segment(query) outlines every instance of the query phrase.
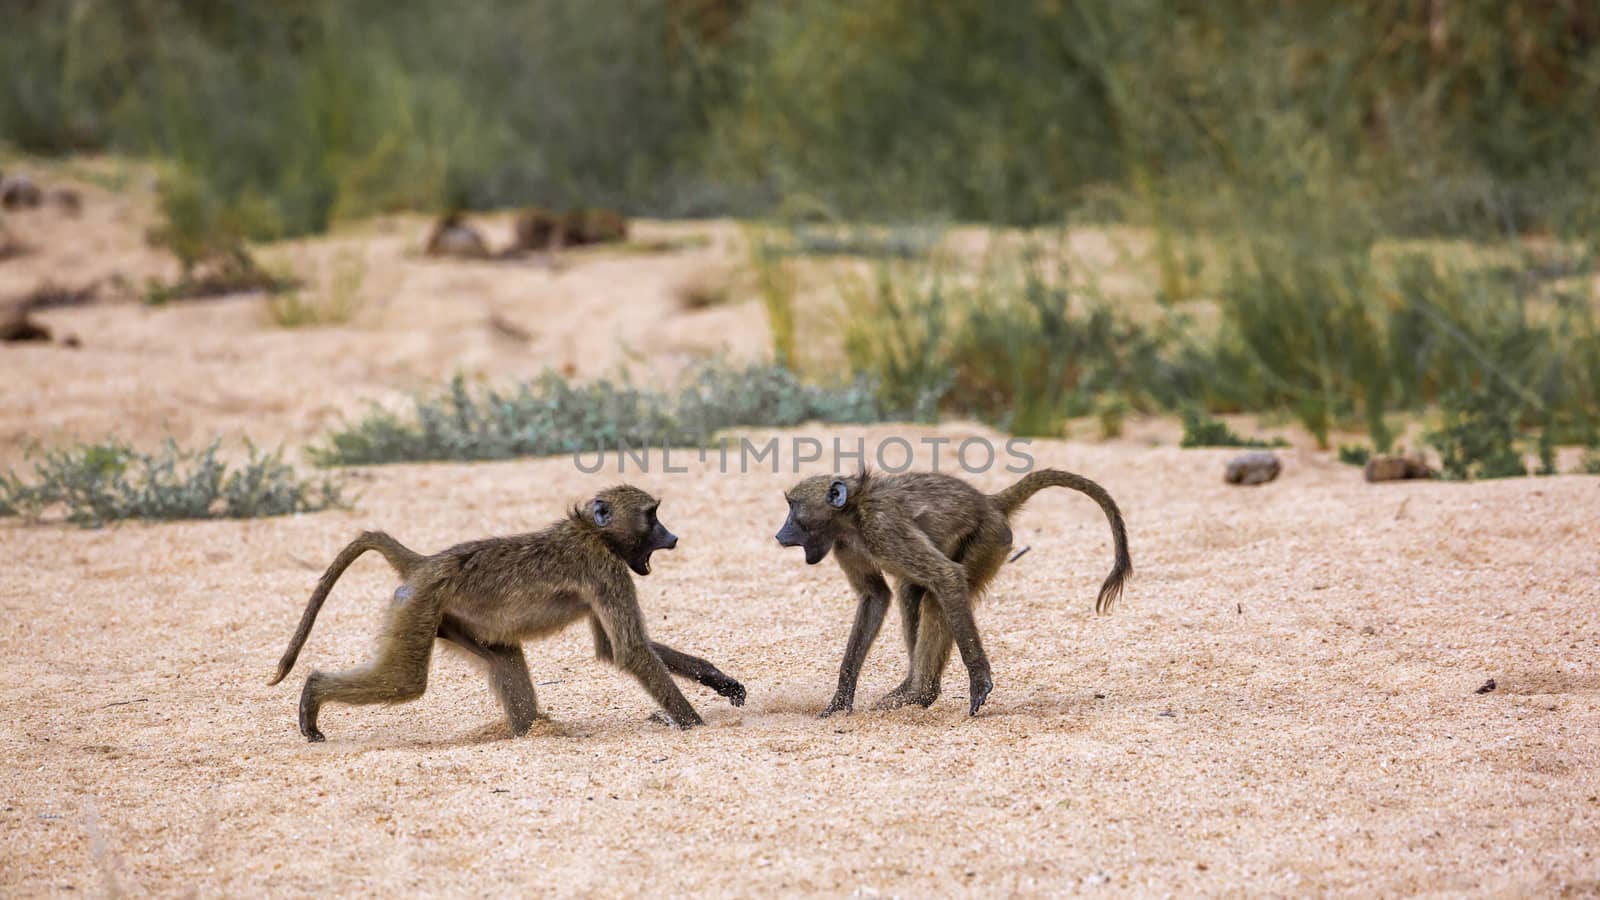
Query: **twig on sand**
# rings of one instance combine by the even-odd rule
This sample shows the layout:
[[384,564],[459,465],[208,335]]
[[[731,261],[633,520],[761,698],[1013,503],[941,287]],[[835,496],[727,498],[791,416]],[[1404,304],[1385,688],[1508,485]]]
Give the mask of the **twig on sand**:
[[1031,550],[1031,545],[1027,545],[1020,549],[1007,560],[1007,563],[1014,562]]
[[103,709],[108,709],[114,707],[139,703],[148,702],[148,698],[138,698],[136,699],[113,702],[106,705]]

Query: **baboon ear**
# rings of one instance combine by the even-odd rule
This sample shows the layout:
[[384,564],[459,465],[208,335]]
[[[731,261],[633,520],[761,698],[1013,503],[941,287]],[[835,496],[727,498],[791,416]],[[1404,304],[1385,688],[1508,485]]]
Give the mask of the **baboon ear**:
[[590,508],[591,515],[596,525],[600,527],[606,527],[611,520],[611,510],[609,505],[604,499],[596,498],[591,501]]
[[848,494],[847,485],[841,480],[835,480],[830,484],[827,496],[827,500],[831,506],[837,509],[841,509],[846,505]]

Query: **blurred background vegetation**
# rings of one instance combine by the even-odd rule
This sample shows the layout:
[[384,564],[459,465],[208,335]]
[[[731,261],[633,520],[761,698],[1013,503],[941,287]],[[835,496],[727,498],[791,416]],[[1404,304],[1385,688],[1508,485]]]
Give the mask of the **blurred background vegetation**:
[[[168,210],[206,210],[206,226],[258,240],[318,232],[340,219],[397,209],[612,206],[633,215],[765,217],[795,229],[845,222],[887,228],[874,279],[844,286],[853,309],[843,337],[851,366],[881,387],[885,409],[973,414],[1022,433],[1053,434],[1072,416],[1095,415],[1110,434],[1132,410],[1287,411],[1326,445],[1331,428],[1364,427],[1379,450],[1395,441],[1396,417],[1444,408],[1451,449],[1478,423],[1524,437],[1596,444],[1600,420],[1600,349],[1595,304],[1600,195],[1600,6],[1580,0],[947,0],[934,4],[894,0],[490,0],[469,4],[214,0],[4,0],[0,131],[16,148],[39,155],[102,150],[169,160]],[[1028,250],[988,262],[976,278],[951,272],[895,230],[953,221],[1049,229],[1127,223],[1150,234],[1161,317],[1133,317],[1058,258]],[[782,252],[755,260],[780,363],[793,364],[792,279]],[[824,252],[854,252],[847,237]],[[785,253],[805,250],[798,230]]]

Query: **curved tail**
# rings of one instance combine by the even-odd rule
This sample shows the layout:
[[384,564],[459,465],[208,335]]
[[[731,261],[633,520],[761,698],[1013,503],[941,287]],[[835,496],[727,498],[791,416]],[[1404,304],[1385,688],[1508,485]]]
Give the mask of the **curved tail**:
[[1114,541],[1115,559],[1113,568],[1100,589],[1096,604],[1096,613],[1108,613],[1121,594],[1125,580],[1132,574],[1132,564],[1128,549],[1125,526],[1116,503],[1102,487],[1090,479],[1065,471],[1053,469],[1041,469],[1028,474],[1010,487],[990,497],[1008,518],[1019,509],[1037,492],[1048,487],[1066,487],[1086,494],[1100,506],[1109,521]]
[[323,604],[336,582],[351,563],[368,550],[378,550],[405,580],[425,557],[408,549],[384,532],[364,532],[341,551],[323,575],[309,600],[297,629],[279,663],[276,674],[267,684],[275,685],[282,681],[293,667]]

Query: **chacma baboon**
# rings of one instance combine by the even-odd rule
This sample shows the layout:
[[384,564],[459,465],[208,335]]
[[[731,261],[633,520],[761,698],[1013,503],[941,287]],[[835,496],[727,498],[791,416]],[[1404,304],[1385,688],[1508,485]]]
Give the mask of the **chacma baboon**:
[[525,734],[539,714],[521,642],[553,633],[586,616],[592,628],[596,655],[635,676],[674,724],[684,728],[703,721],[672,681],[670,672],[693,679],[742,706],[746,689],[707,661],[649,640],[629,570],[648,576],[652,552],[675,547],[678,539],[657,520],[658,501],[642,490],[624,485],[607,489],[557,523],[538,532],[462,543],[429,557],[414,553],[383,532],[365,532],[340,552],[320,580],[270,684],[278,684],[291,670],[328,593],[347,567],[368,549],[380,552],[405,581],[396,591],[375,661],[343,672],[313,671],[306,679],[299,706],[299,729],[311,742],[324,739],[316,724],[320,706],[329,701],[353,704],[392,703],[413,700],[424,692],[435,637],[454,643],[488,664],[491,683],[515,735]]
[[876,704],[876,708],[894,708],[911,702],[929,707],[938,696],[953,637],[970,677],[970,714],[975,715],[993,688],[990,664],[979,639],[972,606],[1005,560],[1013,540],[1008,521],[1036,491],[1056,485],[1085,493],[1097,502],[1110,522],[1115,550],[1115,564],[1100,590],[1095,609],[1109,611],[1132,571],[1123,520],[1113,498],[1095,482],[1068,472],[1046,469],[1030,473],[1008,489],[989,496],[953,476],[933,473],[809,477],[785,492],[790,514],[776,537],[780,545],[804,547],[807,564],[816,564],[833,552],[860,602],[840,670],[837,692],[822,714],[852,710],[860,667],[879,631],[892,594],[884,576],[892,574],[911,665],[905,681]]

